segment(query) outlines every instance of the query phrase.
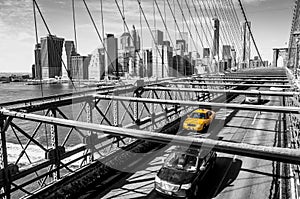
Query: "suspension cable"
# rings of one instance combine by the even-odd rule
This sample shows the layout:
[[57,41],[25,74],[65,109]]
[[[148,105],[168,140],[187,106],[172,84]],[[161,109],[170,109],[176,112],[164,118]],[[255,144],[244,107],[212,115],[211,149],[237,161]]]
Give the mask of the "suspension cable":
[[[33,7],[34,19],[35,35],[36,43],[36,47],[38,47],[38,31],[37,22],[36,13],[35,4],[34,0],[33,1]],[[39,60],[40,59],[36,60],[37,58],[35,53],[35,63],[38,63],[39,66],[40,68],[37,70],[35,71],[39,71],[39,78],[41,93],[43,99],[44,97],[43,85],[42,80],[42,69],[40,63],[37,62],[39,61]],[[46,122],[44,125],[45,130],[45,134],[46,144],[47,148],[49,148],[47,127]],[[43,115],[45,115],[45,110],[43,110]],[[36,69],[38,67],[36,64]]]
[[[57,47],[54,42],[53,37],[53,35],[52,35],[43,15],[36,1],[37,0],[33,0],[34,4],[38,10],[38,11],[45,26],[49,35],[51,41],[56,51],[59,52],[58,48]],[[77,90],[73,81],[70,77],[69,73],[68,76],[68,77],[71,82],[73,87],[75,90],[75,91]],[[66,71],[68,71],[66,66],[62,58],[63,57],[60,57],[60,61],[61,61]]]
[[[211,43],[210,43],[208,38],[204,27],[201,21],[201,18],[200,17],[194,1],[195,0],[192,0],[192,3],[196,14],[198,19],[198,21],[201,25],[201,28],[204,34],[210,48],[212,47]],[[200,10],[202,14],[205,21],[206,27],[210,36],[211,40],[212,43],[213,38],[208,24],[207,21],[206,17],[204,17],[204,14],[200,6]]]
[[226,42],[222,44],[225,45],[227,44],[225,43],[229,44],[230,42],[230,41],[227,34],[226,28],[224,26],[223,19],[220,13],[219,12],[219,7],[218,9],[214,2],[216,1],[212,0],[210,1],[208,2],[210,2],[212,7],[215,12],[216,15],[220,22],[220,29],[224,37],[224,42]]
[[256,49],[258,55],[260,59],[263,66],[264,68],[265,66],[265,65],[263,61],[260,53],[258,49],[258,47],[255,40],[253,35],[252,32],[250,25],[249,25],[247,17],[243,6],[241,0],[238,0],[239,2],[240,7],[242,11],[242,13],[246,22],[246,26],[247,26],[252,39],[254,45]]
[[[124,27],[128,30],[126,31],[130,33],[130,31],[124,15],[122,14],[121,9],[117,0],[115,0],[115,3],[117,7],[123,21]],[[134,39],[132,35],[130,34],[129,34],[130,36],[130,40],[131,38],[133,45],[134,43],[135,53],[136,51],[140,60],[142,59],[142,58],[139,51],[138,53],[136,49],[136,44]],[[141,19],[141,16],[140,17]]]
[[[152,32],[151,28],[146,16],[141,4],[141,0],[137,0],[137,2],[139,6],[139,8],[140,8],[145,21],[148,29],[151,35],[153,41],[155,41],[155,37],[154,36]],[[155,42],[155,46],[157,51],[158,51],[160,58],[163,59],[162,53],[160,51],[156,42]],[[165,64],[164,62],[163,64],[166,69],[168,75],[169,73],[168,67]]]
[[[217,17],[213,15],[212,10],[207,2],[207,7],[206,4],[205,5],[204,1],[201,1],[207,16],[209,17],[207,18],[213,18]],[[220,37],[221,43],[224,43],[224,37],[223,39],[224,35],[222,34],[220,34]],[[200,8],[201,11],[201,7],[200,0],[197,0],[198,4]],[[209,20],[212,28],[212,30],[214,26],[211,20],[211,19]]]
[[[238,26],[236,26],[235,22],[235,18],[233,14],[234,14],[230,6],[229,4],[228,6],[228,1],[226,0],[223,2],[222,0],[221,3],[228,9],[224,9],[227,11],[227,15],[230,17],[228,18],[233,20],[229,20],[230,25],[232,29],[234,37],[236,38],[236,43],[239,44],[235,47],[240,49],[242,46],[242,45],[239,39],[240,35],[238,30],[239,30]],[[231,10],[228,10],[229,9]]]
[[84,4],[86,8],[92,23],[94,27],[100,41],[103,46],[103,48],[105,52],[106,53],[110,63],[112,64],[110,66],[114,69],[112,70],[116,71],[116,69],[113,65],[112,59],[111,59],[105,46],[105,44],[102,37],[101,36],[97,27],[94,20],[92,15],[85,0],[83,0]]
[[234,41],[233,42],[232,44],[237,47],[238,47],[238,45],[236,41],[236,37],[234,36],[234,32],[233,32],[234,30],[231,25],[230,21],[230,17],[229,17],[227,12],[225,10],[225,6],[221,0],[216,0],[216,1],[218,4],[220,8],[221,12],[223,16],[223,18],[227,28],[227,32],[229,32],[229,36],[230,40]]
[[[233,0],[227,0],[229,5],[230,5],[232,12],[233,10],[232,14],[233,13],[236,26],[236,27],[238,31],[238,35],[241,35],[240,22],[240,20],[237,14],[236,10],[232,1]],[[242,44],[240,45],[241,47],[239,50],[239,53],[241,56],[242,52]]]
[[[165,18],[164,18],[161,10],[157,2],[157,0],[154,0],[154,2],[155,4],[159,14],[161,18],[166,31],[166,33],[168,36],[172,47],[173,47],[176,57],[176,59],[178,59],[177,55],[178,55],[176,48],[176,46],[175,46],[173,41],[169,30],[167,26],[166,11],[165,12],[166,7],[164,6],[164,14]],[[178,70],[178,61],[177,64],[177,69],[176,73]],[[165,1],[164,0],[164,5],[165,5]]]
[[[187,0],[184,0],[187,8],[188,8],[189,13],[190,15],[195,28],[201,44],[203,48],[205,47],[204,44],[204,42],[203,42],[199,32],[193,16],[192,15],[191,11],[187,2]],[[208,39],[206,35],[205,36],[207,43],[208,41]],[[202,29],[204,30],[204,29],[201,23],[200,24]]]

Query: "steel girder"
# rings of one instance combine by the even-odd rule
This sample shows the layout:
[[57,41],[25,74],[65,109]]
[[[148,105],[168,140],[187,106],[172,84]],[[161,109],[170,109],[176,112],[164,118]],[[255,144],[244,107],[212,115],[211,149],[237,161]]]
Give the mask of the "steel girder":
[[142,98],[124,97],[118,96],[119,97],[114,96],[96,95],[93,96],[98,99],[115,100],[123,101],[138,102],[145,103],[164,104],[182,106],[198,107],[207,108],[225,108],[232,109],[256,111],[273,112],[291,113],[296,114],[300,114],[300,108],[296,107],[271,106],[257,105],[235,104],[234,104],[207,102],[186,101],[172,100],[150,99]]
[[269,147],[259,146],[247,144],[226,142],[207,139],[190,137],[175,135],[168,135],[146,131],[129,129],[122,128],[104,125],[94,124],[83,122],[78,122],[62,119],[36,115],[32,114],[20,113],[1,109],[0,112],[3,115],[16,118],[20,118],[31,121],[43,122],[71,128],[75,128],[101,133],[105,132],[115,136],[119,136],[130,137],[138,139],[167,144],[171,142],[171,143],[176,145],[191,146],[196,148],[203,147],[207,147],[212,148],[217,151],[233,154],[236,154],[251,157],[259,158],[269,160],[277,161],[294,164],[300,164],[300,151],[291,149],[283,148]]

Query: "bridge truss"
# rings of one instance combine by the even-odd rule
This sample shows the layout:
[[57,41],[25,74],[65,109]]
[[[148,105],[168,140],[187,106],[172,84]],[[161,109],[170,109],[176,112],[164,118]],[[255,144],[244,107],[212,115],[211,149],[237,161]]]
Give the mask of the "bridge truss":
[[[235,79],[235,76],[216,76],[211,80],[205,80],[209,77],[196,77],[177,80],[164,80],[156,82],[149,82],[137,81],[136,85],[108,86],[83,92],[2,104],[0,113],[1,123],[1,176],[0,185],[3,190],[1,197],[7,198],[25,196],[29,198],[40,197],[57,197],[61,194],[72,195],[88,186],[88,182],[107,177],[109,168],[126,158],[126,148],[145,142],[153,143],[157,142],[172,145],[186,145],[194,147],[207,147],[220,152],[235,154],[299,165],[299,111],[299,90],[289,84],[293,84],[292,79],[287,78],[284,70],[276,70],[277,80],[270,86],[282,89],[282,85],[288,84],[288,92],[282,93],[276,91],[272,92],[261,92],[262,95],[284,96],[287,106],[278,107],[254,105],[234,104],[229,102],[233,97],[248,92],[241,90],[250,86],[240,78]],[[199,107],[216,110],[223,108],[235,110],[254,110],[266,112],[282,112],[289,122],[286,134],[286,142],[282,148],[250,145],[241,143],[233,143],[221,141],[216,137],[206,138],[194,138],[181,135],[180,120],[193,110]],[[8,146],[7,139],[8,135],[14,135],[19,147],[13,149]],[[254,87],[268,85],[268,76],[259,78],[255,78],[257,82]],[[16,160],[11,158],[12,149],[18,154]],[[210,85],[211,81],[224,82],[223,85]],[[37,154],[43,154],[44,157],[35,158],[32,154],[32,150]],[[30,124],[31,128],[24,128],[24,124]],[[227,80],[235,82],[235,84],[227,84]],[[269,77],[276,78],[273,71]],[[295,166],[295,171],[299,167]]]

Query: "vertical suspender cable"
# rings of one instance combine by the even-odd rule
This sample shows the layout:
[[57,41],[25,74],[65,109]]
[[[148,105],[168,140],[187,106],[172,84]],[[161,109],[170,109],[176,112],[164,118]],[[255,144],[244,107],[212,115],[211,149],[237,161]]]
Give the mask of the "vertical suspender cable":
[[[101,8],[101,18],[102,32],[102,37],[104,40],[105,36],[105,30],[104,23],[103,8],[103,0],[100,0]],[[106,75],[108,75],[107,73]]]
[[73,20],[74,37],[75,41],[75,50],[77,53],[78,47],[77,39],[76,24],[76,20],[75,5],[75,0],[72,0],[72,6]]
[[[140,42],[140,52],[142,52],[142,58],[143,62],[142,60],[143,66],[142,65],[143,69],[143,73],[142,76],[144,77],[148,77],[148,68],[144,67],[147,65],[148,67],[148,64],[145,64],[144,59],[145,61],[145,56],[142,50],[141,49],[145,49],[142,47],[144,46],[143,43],[143,31],[142,16],[142,12],[140,8],[139,7],[140,23],[140,40],[139,40]],[[146,54],[145,52],[146,56],[148,56],[147,53]],[[148,57],[147,60],[148,62]]]

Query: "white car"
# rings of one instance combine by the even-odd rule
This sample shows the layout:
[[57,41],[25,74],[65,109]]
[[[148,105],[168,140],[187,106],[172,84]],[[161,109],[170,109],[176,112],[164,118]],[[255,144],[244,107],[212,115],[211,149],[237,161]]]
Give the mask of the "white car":
[[252,90],[251,93],[252,94],[247,94],[245,99],[245,103],[252,104],[260,104],[261,102],[261,97],[260,93],[256,90]]

